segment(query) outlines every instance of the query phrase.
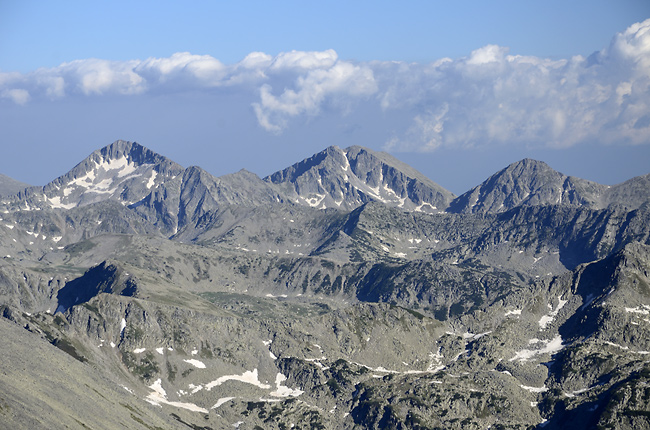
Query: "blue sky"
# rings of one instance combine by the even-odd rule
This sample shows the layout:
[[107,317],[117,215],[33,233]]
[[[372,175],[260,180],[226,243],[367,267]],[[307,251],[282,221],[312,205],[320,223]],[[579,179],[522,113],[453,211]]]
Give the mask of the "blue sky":
[[186,166],[196,164],[218,176],[245,168],[263,177],[331,145],[348,146],[356,144],[392,153],[455,193],[462,193],[513,161],[526,157],[541,159],[564,173],[609,184],[650,172],[650,11],[650,1],[437,1],[286,2],[252,1],[233,2],[11,1],[0,0],[0,137],[3,149],[0,172],[27,183],[42,185],[70,169],[91,152],[118,139],[135,140]]

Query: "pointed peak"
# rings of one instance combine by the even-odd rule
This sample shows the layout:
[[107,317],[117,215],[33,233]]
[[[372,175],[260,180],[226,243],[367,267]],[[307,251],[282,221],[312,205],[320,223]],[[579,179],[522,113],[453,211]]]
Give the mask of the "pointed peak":
[[372,200],[381,202],[407,210],[424,211],[425,206],[433,211],[444,210],[454,196],[416,170],[386,153],[373,151],[359,146],[352,146],[343,150],[336,146],[330,146],[322,151],[264,179],[266,181],[278,185],[298,203],[320,208],[335,208],[350,210]]
[[510,165],[491,176],[487,180],[455,199],[450,206],[450,212],[503,212],[518,206],[550,205],[600,207],[604,186],[587,180],[568,176],[554,169],[544,162],[529,158],[525,158]]
[[[101,162],[104,161],[116,160],[124,158],[130,163],[137,165],[148,164],[157,164],[168,160],[163,156],[157,153],[136,142],[121,140],[117,140],[111,144],[94,152],[91,156],[97,161]],[[97,160],[98,156],[101,160]]]
[[60,176],[43,187],[42,190],[50,207],[69,209],[94,203],[105,200],[116,200],[126,204],[131,204],[140,200],[151,191],[152,187],[160,184],[167,179],[172,179],[184,171],[183,167],[137,143],[121,140],[117,140],[111,144],[93,152],[64,175]]
[[534,169],[555,170],[546,163],[542,161],[530,158],[525,158],[523,159],[512,163],[501,171],[509,171],[518,169],[525,170]]
[[331,153],[334,152],[336,153],[340,153],[344,151],[338,146],[336,145],[331,145],[321,152]]
[[261,180],[258,175],[244,168],[243,168],[239,170],[239,171],[225,175],[223,176],[228,177],[236,177],[249,178],[253,178],[253,177]]
[[[554,169],[545,162],[529,158],[524,159],[514,162],[492,175],[482,184],[477,187],[481,187],[492,186],[497,183],[505,181],[513,181],[522,185],[531,181],[540,180],[552,181],[564,180],[567,176]],[[531,186],[529,184],[525,186]]]

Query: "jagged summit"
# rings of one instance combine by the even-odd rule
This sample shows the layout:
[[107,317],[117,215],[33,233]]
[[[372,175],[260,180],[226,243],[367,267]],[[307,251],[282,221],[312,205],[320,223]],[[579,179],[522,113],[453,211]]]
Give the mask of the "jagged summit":
[[342,149],[336,146],[330,146],[324,150],[288,168],[268,176],[264,180],[276,185],[296,203],[322,209],[329,208],[337,208],[351,210],[371,201],[378,201],[392,206],[414,211],[437,212],[444,210],[454,196],[448,191],[433,182],[416,170],[383,152],[377,152],[357,146]]
[[46,204],[53,208],[63,208],[68,209],[89,204],[108,199],[117,200],[126,205],[138,202],[154,188],[166,180],[174,178],[183,172],[183,167],[135,142],[119,140],[94,152],[67,173],[43,187],[44,200]]
[[216,177],[197,166],[186,168],[136,142],[119,140],[92,153],[68,172],[43,187],[29,187],[3,199],[4,210],[72,209],[106,201],[117,202],[136,211],[158,226],[163,218],[166,233],[176,232],[183,223],[223,205],[240,205],[248,207],[279,203],[290,203],[320,209],[353,210],[369,202],[376,202],[413,212],[494,213],[503,212],[519,206],[545,205],[578,206],[596,210],[616,204],[631,210],[638,208],[650,199],[650,173],[611,187],[560,173],[543,162],[527,158],[511,164],[458,198],[411,167],[388,154],[357,146],[344,149],[333,146],[263,179],[243,169],[233,174]]
[[56,184],[64,182],[70,177],[75,178],[88,173],[93,170],[116,171],[123,176],[129,175],[137,168],[148,165],[157,167],[154,169],[159,173],[164,174],[171,170],[176,174],[183,169],[180,165],[157,153],[143,146],[136,142],[117,140],[111,144],[93,152],[85,159],[78,164],[69,172],[53,181],[51,184]]
[[521,205],[535,205],[554,204],[574,206],[582,205],[593,208],[602,207],[603,195],[609,187],[597,183],[578,178],[565,175],[553,169],[544,162],[527,158],[510,165],[493,175],[484,182],[458,197],[450,205],[449,211],[459,213],[496,212],[502,212]]

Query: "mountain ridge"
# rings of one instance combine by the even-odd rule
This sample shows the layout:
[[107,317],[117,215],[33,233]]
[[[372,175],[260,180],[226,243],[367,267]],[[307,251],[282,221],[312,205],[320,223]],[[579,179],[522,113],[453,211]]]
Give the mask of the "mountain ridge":
[[459,196],[451,202],[448,210],[455,213],[488,212],[496,213],[506,211],[521,205],[548,205],[559,204],[567,206],[582,206],[594,209],[602,209],[610,205],[622,205],[631,209],[636,209],[650,198],[650,187],[645,186],[650,183],[650,174],[642,175],[613,186],[605,185],[560,173],[541,161],[526,158],[513,163],[491,176],[480,184]]
[[[448,211],[456,213],[487,212],[498,213],[523,205],[561,204],[601,209],[610,205],[622,205],[631,209],[637,208],[650,198],[650,173],[610,186],[562,174],[543,162],[527,158],[511,164],[460,196],[456,196],[411,167],[383,152],[377,152],[358,146],[341,149],[333,145],[289,167],[262,178],[244,169],[237,173],[216,177],[197,166],[185,168],[136,142],[118,140],[92,153],[69,171],[42,187],[31,186],[5,197],[5,202],[37,208],[68,209],[112,198],[126,205],[143,205],[145,200],[160,202],[163,194],[180,194],[179,185],[164,184],[188,171],[197,173],[200,168],[202,179],[211,183],[213,204],[236,204],[259,205],[270,201],[289,202],[315,208],[330,208],[349,211],[371,201],[376,201],[406,210],[433,213]],[[178,229],[177,221],[167,221],[169,231]],[[165,193],[156,193],[159,187],[166,189]],[[166,216],[176,219],[178,214]]]
[[0,426],[18,429],[67,427],[148,429],[287,428],[349,429],[380,428],[566,428],[648,428],[650,385],[650,337],[650,202],[646,187],[648,174],[609,188],[561,174],[544,163],[525,159],[500,171],[469,193],[456,197],[391,156],[358,147],[330,147],[265,179],[245,170],[217,178],[196,165],[185,168],[133,142],[118,141],[94,153],[47,189],[36,187],[2,199],[0,210],[0,340],[10,359],[1,361]]

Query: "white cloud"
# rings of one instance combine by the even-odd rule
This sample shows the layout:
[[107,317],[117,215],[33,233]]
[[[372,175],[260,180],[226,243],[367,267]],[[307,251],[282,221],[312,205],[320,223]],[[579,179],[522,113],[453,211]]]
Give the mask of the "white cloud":
[[518,144],[564,147],[586,142],[642,144],[650,142],[650,19],[614,36],[611,45],[588,58],[579,56],[559,61],[530,57],[508,55],[506,48],[490,45],[472,52],[469,57],[430,65],[409,65],[403,68],[387,67],[392,73],[378,74],[382,93],[382,107],[387,111],[413,108],[417,111],[411,117],[411,123],[395,134],[385,145],[387,149],[429,151],[442,146],[455,147]]
[[636,63],[641,69],[645,69],[646,75],[650,66],[650,19],[640,23],[636,23],[632,25],[625,31],[616,35],[613,39],[608,50],[600,51],[605,57],[608,53],[614,58],[618,58]]
[[173,54],[170,58],[150,58],[140,63],[134,68],[134,72],[148,81],[150,85],[161,85],[167,83],[176,81],[174,85],[187,86],[194,86],[205,87],[218,86],[221,84],[228,72],[228,68],[218,60],[208,55],[194,55],[187,52]]
[[338,59],[338,57],[335,51],[330,49],[325,51],[319,52],[315,51],[311,52],[297,51],[293,51],[286,53],[282,53],[273,59],[271,66],[272,69],[278,70],[289,69],[293,70],[300,69],[304,70],[323,69],[328,69],[334,66]]
[[254,52],[247,55],[242,61],[238,63],[239,67],[247,69],[262,69],[266,68],[272,64],[273,57],[267,54],[260,52]]
[[3,90],[1,94],[3,98],[7,98],[12,100],[15,103],[19,105],[25,105],[30,99],[30,95],[28,91],[23,89],[17,88],[12,89]]
[[[263,85],[260,90],[260,102],[253,105],[260,125],[269,131],[280,132],[285,128],[288,118],[306,113],[311,115],[316,114],[326,98],[338,98],[348,99],[372,95],[378,90],[371,68],[338,61],[328,68],[324,68],[324,63],[317,63],[309,62],[316,68],[298,77],[295,83],[296,89],[286,89],[277,97],[272,94],[272,87],[267,84]],[[304,67],[304,63],[298,67]]]
[[482,65],[492,63],[502,63],[505,59],[508,52],[507,48],[496,45],[489,45],[473,51],[470,56],[466,61],[466,64],[473,65]]
[[123,62],[118,62],[96,59],[80,60],[65,64],[61,66],[65,76],[67,74],[71,81],[75,82],[78,89],[85,95],[101,95],[114,92],[125,95],[138,94],[144,91],[144,79],[133,70],[133,66],[137,63],[135,61]]
[[442,147],[473,147],[493,145],[529,145],[564,147],[587,142],[641,144],[650,142],[650,20],[645,20],[614,36],[608,46],[587,58],[580,56],[558,60],[509,54],[508,48],[491,44],[474,50],[466,57],[456,59],[444,58],[429,64],[393,62],[353,62],[341,60],[333,49],[320,52],[290,51],[273,56],[260,52],[249,53],[241,62],[228,65],[211,56],[181,52],[165,58],[123,61],[92,59],[79,60],[27,73],[0,73],[0,98],[29,108],[31,101],[106,96],[131,97],[199,91],[215,95],[214,104],[223,103],[218,91],[236,94],[243,105],[253,110],[259,126],[270,132],[280,133],[295,123],[321,115],[343,115],[354,110],[356,126],[369,129],[381,128],[386,134],[386,148],[395,151],[432,151]]

